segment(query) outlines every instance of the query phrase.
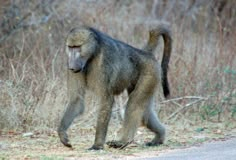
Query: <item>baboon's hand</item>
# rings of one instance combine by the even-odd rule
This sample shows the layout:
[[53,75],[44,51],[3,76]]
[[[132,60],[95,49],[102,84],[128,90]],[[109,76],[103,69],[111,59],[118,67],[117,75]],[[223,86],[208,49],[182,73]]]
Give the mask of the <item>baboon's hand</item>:
[[61,142],[67,147],[72,148],[72,146],[69,142],[68,136],[66,132],[62,131],[60,132],[58,132],[59,137]]
[[129,142],[125,142],[119,141],[112,140],[114,141],[110,141],[106,143],[109,147],[123,149],[129,144],[133,141]]

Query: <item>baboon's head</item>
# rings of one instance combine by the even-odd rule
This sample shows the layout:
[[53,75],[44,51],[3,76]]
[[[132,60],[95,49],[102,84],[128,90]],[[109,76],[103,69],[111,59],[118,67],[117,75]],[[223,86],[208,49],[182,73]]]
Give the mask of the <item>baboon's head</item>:
[[68,65],[69,69],[76,73],[76,72],[85,71],[86,67],[95,54],[97,46],[97,41],[95,38],[95,33],[94,33],[89,29],[85,27],[81,27],[79,28],[75,28],[70,31],[67,37],[66,42],[66,50],[68,57]]

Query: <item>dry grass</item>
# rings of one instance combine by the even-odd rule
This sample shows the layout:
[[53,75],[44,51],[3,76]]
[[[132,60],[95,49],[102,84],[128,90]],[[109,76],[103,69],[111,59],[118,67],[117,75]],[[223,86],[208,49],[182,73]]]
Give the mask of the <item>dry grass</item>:
[[[225,121],[230,122],[235,121],[236,113],[236,57],[235,50],[236,24],[235,1],[228,1],[221,11],[218,2],[184,1],[112,1],[105,0],[77,1],[49,1],[37,6],[37,0],[26,3],[17,0],[11,3],[4,1],[0,15],[1,19],[0,62],[0,129],[34,130],[40,130],[45,131],[51,128],[55,129],[63,111],[66,100],[66,73],[66,59],[63,46],[65,37],[69,29],[76,25],[87,24],[97,28],[112,36],[137,47],[141,49],[147,40],[148,27],[163,22],[169,24],[173,32],[173,53],[171,59],[169,77],[171,85],[172,98],[183,97],[178,100],[171,100],[160,104],[160,115],[164,122],[169,125],[185,124],[186,126],[213,121],[214,122]],[[96,104],[90,97],[86,100],[88,104],[86,115],[81,118],[82,122],[90,122],[96,112]],[[124,98],[118,98],[118,105],[123,104]],[[156,57],[161,58],[160,50]],[[185,96],[194,96],[198,98],[189,98]],[[162,45],[157,49],[162,50]],[[196,100],[200,100],[193,104]],[[171,116],[176,111],[175,115]]]

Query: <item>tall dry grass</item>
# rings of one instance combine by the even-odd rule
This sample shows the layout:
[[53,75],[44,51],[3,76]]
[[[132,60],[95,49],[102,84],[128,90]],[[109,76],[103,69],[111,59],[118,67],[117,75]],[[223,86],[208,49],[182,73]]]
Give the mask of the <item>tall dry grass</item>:
[[[86,24],[94,27],[138,48],[142,48],[148,37],[148,27],[161,23],[166,23],[171,27],[173,38],[173,50],[170,63],[169,78],[171,89],[172,99],[167,101],[160,96],[160,114],[164,122],[171,123],[182,118],[189,119],[192,123],[204,121],[235,121],[236,113],[236,39],[236,28],[235,11],[236,3],[232,1],[195,1],[191,0],[171,1],[160,1],[156,0],[150,1],[122,1],[92,0],[82,1],[78,0],[68,1],[43,1],[39,3],[35,1],[17,1],[0,2],[3,6],[0,11],[1,18],[0,61],[0,129],[16,129],[31,130],[36,129],[45,130],[56,127],[65,108],[66,98],[66,57],[64,51],[64,39],[69,29],[77,25]],[[87,122],[94,118],[97,103],[93,101],[94,98],[88,97],[86,102],[88,103],[87,110],[82,122]],[[125,94],[122,98],[118,98],[115,110],[124,103]],[[157,58],[161,58],[163,45],[161,40],[157,53]]]

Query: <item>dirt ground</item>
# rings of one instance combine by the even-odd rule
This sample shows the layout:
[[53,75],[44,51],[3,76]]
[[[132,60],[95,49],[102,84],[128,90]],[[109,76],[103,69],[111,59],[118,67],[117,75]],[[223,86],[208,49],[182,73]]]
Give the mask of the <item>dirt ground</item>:
[[[229,129],[224,129],[223,124],[216,123],[218,124],[209,124],[206,126],[186,128],[183,129],[172,126],[168,126],[168,136],[165,144],[157,147],[146,147],[144,144],[152,139],[153,135],[149,131],[144,128],[139,128],[139,129],[133,143],[123,150],[108,148],[106,145],[104,150],[100,151],[90,151],[86,150],[93,144],[95,130],[92,128],[80,128],[77,126],[72,127],[69,131],[70,140],[74,148],[71,149],[64,147],[59,141],[56,131],[49,131],[42,133],[37,131],[24,133],[13,131],[0,131],[0,160],[11,159],[18,159],[27,160],[31,159],[50,160],[56,160],[67,159],[65,160],[86,159],[133,159],[155,157],[162,153],[164,153],[177,148],[179,149],[197,145],[203,142],[226,139],[236,136],[236,129],[233,128]],[[117,139],[118,130],[115,128],[110,127],[108,134],[107,140]]]

